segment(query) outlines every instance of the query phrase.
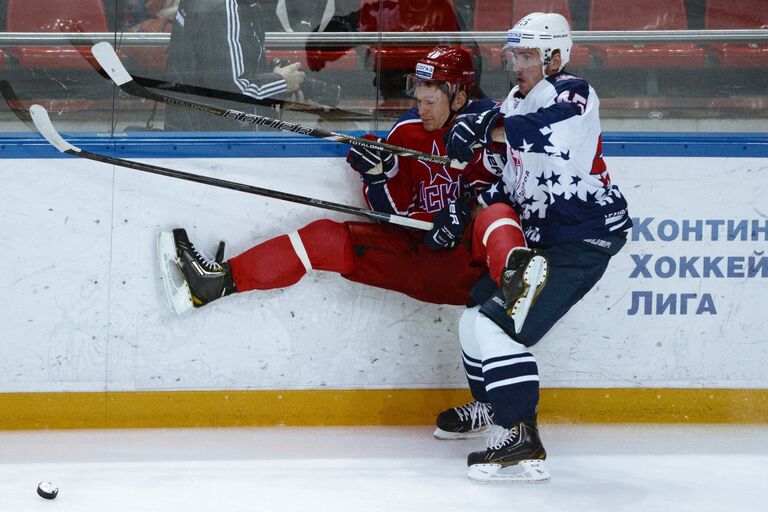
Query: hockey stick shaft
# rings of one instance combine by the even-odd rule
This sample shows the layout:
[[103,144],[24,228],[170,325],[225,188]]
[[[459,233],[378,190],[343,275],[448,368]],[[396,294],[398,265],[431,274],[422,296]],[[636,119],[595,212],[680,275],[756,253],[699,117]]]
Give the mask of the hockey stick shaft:
[[[328,114],[359,115],[359,112],[341,109],[337,107],[311,105],[278,98],[269,98],[260,99],[244,94],[170,81],[147,77],[133,74],[132,77],[134,81],[143,87],[178,93],[249,104],[271,108],[278,106],[291,110],[298,110],[319,109]],[[105,79],[111,81],[110,77],[93,57],[91,53],[91,48],[95,43],[91,42],[85,47],[79,45],[82,44],[70,40],[70,43],[94,69],[101,76]]]
[[60,152],[87,159],[149,173],[262,196],[339,212],[360,216],[388,223],[421,230],[428,230],[432,228],[432,223],[409,218],[355,207],[244,184],[175,170],[163,167],[90,152],[79,148],[66,141],[55,129],[46,110],[41,105],[31,105],[29,112],[36,127],[43,137]]
[[197,111],[256,125],[265,126],[276,129],[324,139],[329,141],[349,144],[358,147],[390,153],[400,156],[416,158],[421,161],[461,168],[465,165],[442,156],[425,153],[401,147],[379,142],[283,121],[276,119],[231,109],[225,109],[197,102],[173,97],[147,89],[136,82],[123,65],[113,47],[107,42],[100,42],[92,47],[92,53],[101,66],[120,89],[131,95],[190,110]]

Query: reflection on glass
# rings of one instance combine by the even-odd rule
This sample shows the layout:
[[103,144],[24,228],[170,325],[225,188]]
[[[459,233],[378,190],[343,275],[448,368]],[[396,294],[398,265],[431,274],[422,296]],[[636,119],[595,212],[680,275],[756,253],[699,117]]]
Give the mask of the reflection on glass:
[[[426,0],[420,2],[389,0],[261,0],[257,2],[174,0],[0,0],[0,30],[7,33],[95,33],[115,42],[125,65],[135,76],[168,83],[167,93],[183,94],[183,85],[226,91],[266,102],[262,105],[196,97],[208,103],[332,129],[386,130],[399,112],[413,104],[405,93],[405,76],[429,49],[439,44],[461,45],[473,53],[481,88],[489,97],[504,98],[510,87],[510,75],[502,69],[500,51],[504,33],[529,11],[555,12],[564,15],[576,33],[568,70],[589,80],[600,93],[605,129],[644,130],[764,131],[768,82],[768,44],[764,40],[729,42],[645,42],[639,43],[585,42],[579,37],[595,31],[704,30],[756,30],[768,26],[768,11],[763,0],[639,0],[629,3],[606,0]],[[92,69],[87,41],[74,46],[62,40],[47,45],[27,36],[5,41],[0,49],[0,70],[26,104],[38,101],[54,113],[67,131],[147,130],[253,130],[209,115],[182,111],[114,93],[113,85]],[[4,107],[2,113],[3,131],[27,131]],[[498,39],[475,42],[474,36],[491,31]],[[420,36],[439,32],[430,40],[407,41],[408,35]],[[306,35],[319,34],[339,37],[321,42]],[[460,43],[450,35],[465,37]]]

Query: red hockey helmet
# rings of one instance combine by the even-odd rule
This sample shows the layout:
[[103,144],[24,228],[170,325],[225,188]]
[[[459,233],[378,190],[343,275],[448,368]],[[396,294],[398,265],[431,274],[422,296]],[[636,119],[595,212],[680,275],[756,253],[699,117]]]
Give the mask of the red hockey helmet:
[[443,89],[451,100],[459,89],[471,90],[476,80],[472,54],[466,49],[461,47],[439,46],[430,51],[426,56],[417,62],[415,72],[407,76],[406,91],[408,95],[413,96],[417,84],[441,82],[447,84]]

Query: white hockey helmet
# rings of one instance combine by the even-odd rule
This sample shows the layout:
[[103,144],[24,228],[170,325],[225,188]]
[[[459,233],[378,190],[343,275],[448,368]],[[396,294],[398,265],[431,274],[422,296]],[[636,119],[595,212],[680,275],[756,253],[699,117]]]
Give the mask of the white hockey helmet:
[[[506,53],[517,48],[534,48],[539,50],[542,61],[542,66],[546,76],[546,68],[551,60],[554,50],[560,50],[561,64],[559,71],[569,62],[573,43],[568,22],[562,15],[555,13],[534,12],[525,16],[508,31],[506,41],[502,48],[502,60]],[[504,61],[503,66],[507,67]]]

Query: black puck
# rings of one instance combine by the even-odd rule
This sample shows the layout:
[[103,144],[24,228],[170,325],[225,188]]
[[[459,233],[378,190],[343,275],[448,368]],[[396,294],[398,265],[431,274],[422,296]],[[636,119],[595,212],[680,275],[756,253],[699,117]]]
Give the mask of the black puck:
[[56,498],[58,494],[58,489],[52,482],[43,481],[38,484],[37,490],[37,494],[41,497],[45,499],[51,500]]

